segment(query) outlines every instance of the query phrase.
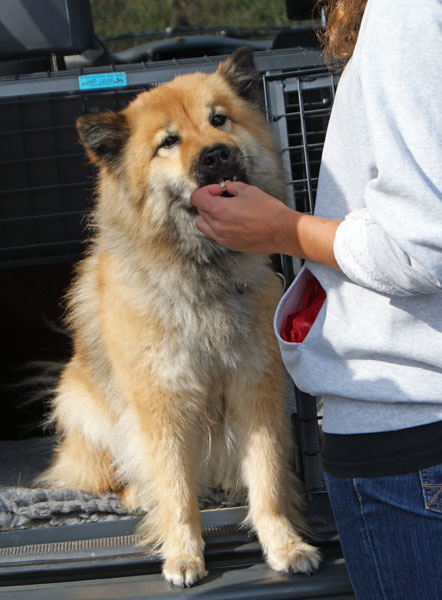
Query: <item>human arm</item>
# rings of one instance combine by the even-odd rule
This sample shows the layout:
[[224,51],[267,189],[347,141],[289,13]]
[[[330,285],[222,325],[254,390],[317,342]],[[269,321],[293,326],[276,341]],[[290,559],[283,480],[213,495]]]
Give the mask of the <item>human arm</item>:
[[335,235],[340,221],[311,216],[291,209],[280,201],[256,187],[239,182],[226,181],[225,188],[233,197],[221,197],[222,189],[218,183],[196,190],[191,197],[191,201],[198,209],[200,215],[196,222],[196,227],[203,233],[232,250],[263,254],[279,253],[308,259],[331,267],[338,268],[333,249]]

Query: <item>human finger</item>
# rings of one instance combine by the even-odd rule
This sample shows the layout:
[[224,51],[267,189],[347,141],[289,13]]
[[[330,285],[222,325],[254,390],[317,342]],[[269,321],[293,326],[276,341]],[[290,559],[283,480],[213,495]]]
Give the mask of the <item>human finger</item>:
[[202,208],[206,206],[210,202],[210,198],[214,196],[220,196],[223,192],[223,187],[219,184],[211,184],[206,186],[199,188],[192,193],[190,197],[190,202],[198,208]]
[[249,185],[239,181],[234,181],[226,180],[224,183],[224,187],[226,191],[230,194],[234,196],[238,196],[245,188],[249,187]]

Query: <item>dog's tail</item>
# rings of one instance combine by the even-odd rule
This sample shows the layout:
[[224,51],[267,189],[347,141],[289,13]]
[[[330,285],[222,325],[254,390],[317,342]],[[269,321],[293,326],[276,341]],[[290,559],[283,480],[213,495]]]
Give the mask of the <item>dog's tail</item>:
[[7,388],[15,393],[19,398],[16,406],[20,409],[25,410],[38,404],[42,405],[42,415],[39,419],[38,423],[28,423],[27,427],[32,428],[37,425],[46,431],[52,427],[52,422],[51,413],[52,403],[59,380],[66,363],[62,361],[30,361],[17,369],[17,379],[15,383],[8,384]]

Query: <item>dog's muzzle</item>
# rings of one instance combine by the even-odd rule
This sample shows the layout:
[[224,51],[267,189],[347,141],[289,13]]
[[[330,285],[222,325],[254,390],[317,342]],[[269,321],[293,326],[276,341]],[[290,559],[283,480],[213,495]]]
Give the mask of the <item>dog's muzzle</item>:
[[[196,178],[199,187],[215,183],[220,183],[226,180],[239,180],[247,183],[247,176],[244,158],[239,149],[225,144],[217,144],[213,146],[204,148],[201,152],[197,160],[196,171]],[[229,195],[225,190],[222,195]]]

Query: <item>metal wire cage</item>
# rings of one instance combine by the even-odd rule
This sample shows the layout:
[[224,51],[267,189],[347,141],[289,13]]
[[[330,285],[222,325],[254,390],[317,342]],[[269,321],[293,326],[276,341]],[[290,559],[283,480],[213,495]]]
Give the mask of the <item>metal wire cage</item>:
[[264,82],[267,116],[279,141],[282,159],[287,177],[289,204],[298,211],[312,214],[315,202],[321,156],[329,117],[335,94],[338,76],[322,68],[305,70],[295,73],[269,74],[264,77]]
[[[26,94],[0,98],[0,224],[0,267],[68,262],[79,257],[87,235],[85,218],[91,203],[93,177],[75,132],[75,120],[80,115],[122,109],[134,96],[156,83],[156,72],[147,77],[146,72],[137,68],[133,73],[142,80],[123,89],[115,89],[84,93],[74,91],[68,75],[56,78],[57,85],[67,85],[67,92]],[[267,115],[277,137],[286,174],[289,203],[292,208],[312,214],[314,208],[323,143],[338,79],[322,67],[281,71],[270,69],[262,71]],[[312,398],[295,389],[297,411],[294,424],[299,442],[297,449],[297,468],[302,472],[308,497],[326,491],[322,478],[316,405]],[[296,260],[284,256],[282,265],[289,283],[299,267]],[[41,84],[42,76],[37,76],[34,84]],[[33,81],[29,80],[26,87],[31,90]],[[165,76],[172,76],[170,69]]]
[[[79,115],[122,109],[137,94],[155,84],[157,73],[152,73],[149,82],[146,72],[138,68],[133,73],[142,80],[123,89],[111,89],[85,93],[75,91],[68,74],[55,80],[59,87],[66,80],[67,91],[52,93],[24,94],[0,98],[0,267],[68,262],[80,257],[87,230],[85,217],[91,204],[93,174],[88,166],[75,129],[75,121]],[[281,71],[269,70],[262,71],[267,115],[277,137],[286,174],[289,205],[303,212],[312,213],[314,208],[323,143],[338,79],[322,67]],[[308,496],[324,492],[325,488],[322,478],[316,405],[313,399],[295,389],[297,411],[294,424],[299,442],[297,449],[297,468],[302,472]],[[289,283],[300,265],[289,257],[283,257],[283,268]],[[27,89],[32,89],[31,83],[41,84],[42,77],[38,76],[27,81]],[[164,76],[171,77],[170,69]]]

